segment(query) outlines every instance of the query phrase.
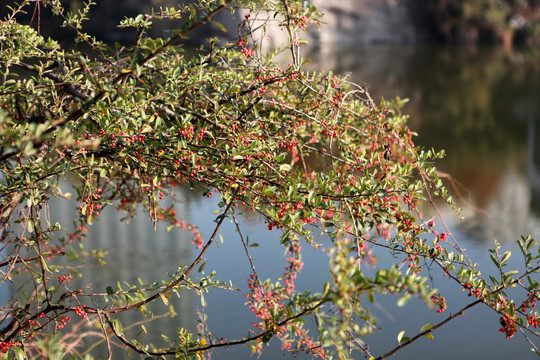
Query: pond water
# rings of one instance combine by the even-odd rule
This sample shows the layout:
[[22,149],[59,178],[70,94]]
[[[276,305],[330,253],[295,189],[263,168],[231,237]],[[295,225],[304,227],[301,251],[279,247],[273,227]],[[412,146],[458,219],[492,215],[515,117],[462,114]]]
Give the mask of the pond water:
[[[514,241],[522,234],[540,235],[540,146],[535,143],[540,141],[540,51],[527,49],[508,51],[494,48],[370,46],[351,49],[313,49],[306,51],[305,56],[314,59],[309,68],[329,70],[342,74],[350,73],[351,80],[366,84],[374,99],[399,97],[411,99],[403,111],[411,115],[410,126],[419,133],[416,143],[429,148],[446,149],[448,156],[438,164],[462,209],[463,220],[441,204],[440,209],[453,235],[487,274],[494,269],[485,250],[497,239],[516,256],[510,264],[520,270],[519,251]],[[90,230],[86,244],[90,248],[108,248],[107,264],[84,272],[85,280],[92,282],[96,291],[103,291],[118,280],[136,283],[139,277],[146,282],[158,281],[174,271],[178,264],[187,264],[197,254],[187,235],[158,228],[155,233],[145,214],[141,214],[126,227],[117,225],[120,215],[110,208]],[[422,339],[398,352],[396,359],[521,359],[534,358],[527,343],[519,336],[507,340],[499,331],[499,315],[487,309],[475,308],[433,333],[435,340]],[[437,323],[472,300],[465,293],[452,291],[456,286],[448,281],[437,284],[447,299],[448,310],[441,314],[430,311],[421,303],[413,300],[404,308],[397,308],[395,297],[378,297],[373,310],[379,317],[382,330],[364,339],[369,344],[372,355],[379,356],[397,345],[396,335],[402,330],[412,336],[427,322]],[[230,339],[242,337],[253,320],[241,292],[222,290],[206,294],[208,326],[218,336]],[[222,279],[231,279],[236,286],[245,289],[250,266],[233,224],[225,224],[220,232],[225,242],[212,247],[205,257],[208,261],[207,272],[214,268]],[[285,265],[276,232],[270,232],[253,217],[242,220],[244,234],[261,245],[251,251],[261,277],[280,276]],[[212,233],[218,198],[204,199],[193,193],[184,192],[185,200],[176,206],[185,221],[198,225],[205,239]],[[198,298],[187,292],[178,299],[170,298],[178,314],[175,318],[159,319],[155,325],[146,324],[146,329],[167,332],[171,338],[179,326],[194,331],[198,325],[196,309],[201,306]],[[323,281],[328,278],[327,256],[304,245],[306,263],[298,284],[301,289],[321,290]],[[251,353],[247,347],[222,350],[213,359],[248,359]],[[284,353],[277,342],[263,353],[261,359],[303,358],[302,354]],[[72,208],[53,205],[52,212],[69,217]],[[144,320],[135,316],[131,321]]]

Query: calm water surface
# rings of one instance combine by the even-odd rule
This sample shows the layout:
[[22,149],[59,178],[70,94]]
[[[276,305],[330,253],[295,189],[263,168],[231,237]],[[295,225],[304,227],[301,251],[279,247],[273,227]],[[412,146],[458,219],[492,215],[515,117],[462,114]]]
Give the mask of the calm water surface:
[[[419,133],[417,144],[447,150],[448,156],[438,164],[462,209],[463,222],[442,204],[440,208],[453,235],[483,269],[484,275],[494,270],[486,251],[496,239],[516,255],[520,252],[514,242],[522,233],[538,236],[540,229],[540,123],[540,50],[504,50],[487,48],[374,46],[354,49],[313,49],[304,55],[313,59],[309,66],[342,74],[351,73],[350,79],[367,85],[374,99],[399,97],[411,99],[403,111],[411,115],[410,126]],[[175,270],[178,264],[187,264],[196,254],[189,242],[189,234],[167,233],[161,228],[155,233],[142,214],[126,228],[117,225],[120,215],[110,209],[90,231],[87,246],[109,248],[108,265],[94,268],[84,274],[86,280],[91,279],[96,290],[102,291],[118,279],[133,283],[140,277],[146,282],[158,281]],[[508,340],[499,332],[499,315],[487,309],[476,308],[435,332],[435,340],[422,339],[397,353],[397,359],[535,359],[521,336]],[[447,298],[448,310],[441,315],[427,310],[421,302],[412,299],[404,310],[396,308],[396,298],[380,296],[372,310],[379,316],[382,330],[366,338],[373,356],[383,354],[397,345],[396,335],[402,330],[412,336],[427,322],[437,323],[472,300],[464,293],[455,291],[455,285],[448,280],[436,284]],[[206,294],[209,328],[218,336],[231,339],[245,336],[253,318],[245,307],[242,292],[222,290]],[[214,268],[222,279],[231,279],[236,286],[245,289],[250,267],[239,239],[232,224],[226,224],[221,231],[225,243],[212,247],[205,257],[208,261],[207,272]],[[260,277],[280,276],[285,264],[276,232],[270,232],[254,218],[244,219],[244,233],[261,245],[252,252]],[[146,328],[167,331],[172,337],[179,326],[192,330],[198,326],[196,311],[201,305],[198,298],[187,292],[178,299],[170,299],[179,314],[173,319],[160,319],[154,327],[147,323]],[[198,225],[206,238],[211,234],[218,199],[204,200],[196,195],[186,193],[187,200],[177,206],[186,221]],[[306,263],[298,283],[300,289],[322,290],[322,282],[328,278],[327,256],[304,245]],[[262,355],[261,359],[303,358],[301,354],[283,354],[277,342]],[[222,350],[217,359],[248,359],[250,354],[249,348]],[[520,270],[521,260],[516,256],[511,265]],[[69,214],[70,209],[59,209],[58,213]],[[129,321],[144,320],[135,316]],[[161,303],[159,309],[166,309]]]

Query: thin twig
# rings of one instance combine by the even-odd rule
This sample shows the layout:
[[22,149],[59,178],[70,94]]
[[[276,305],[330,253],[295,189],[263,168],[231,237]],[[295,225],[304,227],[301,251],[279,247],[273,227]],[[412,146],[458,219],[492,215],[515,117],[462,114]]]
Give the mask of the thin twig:
[[244,238],[239,225],[236,218],[234,211],[232,213],[232,218],[235,224],[237,231],[239,235],[249,261],[253,272],[255,275],[257,283],[258,281],[259,283],[259,278],[253,261],[248,249],[248,246]]
[[100,323],[105,339],[107,346],[108,355],[107,359],[110,360],[111,360],[112,356],[111,346],[110,345],[109,336],[108,336],[104,320],[102,315],[101,312],[98,312],[97,314],[100,321]]
[[450,321],[459,316],[464,314],[464,312],[476,305],[482,303],[482,300],[477,300],[462,308],[462,309],[455,314],[451,315],[450,316],[433,327],[427,330],[421,332],[409,340],[405,341],[401,343],[396,347],[390,351],[374,359],[376,360],[380,360],[388,357],[395,354],[399,350],[415,341],[419,338],[441,327]]

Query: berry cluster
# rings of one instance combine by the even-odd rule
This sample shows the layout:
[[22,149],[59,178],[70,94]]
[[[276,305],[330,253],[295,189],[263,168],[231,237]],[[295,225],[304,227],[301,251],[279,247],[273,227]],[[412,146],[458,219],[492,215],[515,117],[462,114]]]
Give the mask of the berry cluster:
[[57,325],[57,329],[60,330],[64,328],[70,321],[71,320],[70,318],[66,316],[62,316],[60,322],[62,323]]
[[70,284],[69,283],[72,278],[72,274],[70,273],[66,276],[58,276],[58,280],[60,284],[61,283],[65,281],[66,284]]
[[437,293],[436,293],[431,296],[431,298],[432,302],[438,306],[437,312],[440,313],[445,311],[447,307],[445,298],[441,295]]

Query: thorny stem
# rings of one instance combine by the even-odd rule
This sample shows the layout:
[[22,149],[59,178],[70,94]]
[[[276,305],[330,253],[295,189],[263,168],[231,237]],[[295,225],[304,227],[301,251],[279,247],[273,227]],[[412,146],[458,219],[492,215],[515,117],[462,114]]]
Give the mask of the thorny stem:
[[394,354],[399,350],[415,341],[419,338],[431,332],[444,325],[453,319],[459,316],[464,314],[464,312],[476,305],[483,302],[481,300],[477,300],[462,308],[461,310],[442,321],[433,327],[429,329],[419,333],[411,339],[399,344],[399,345],[390,351],[385,354],[374,359],[376,360],[380,360],[388,357]]
[[107,359],[110,360],[111,360],[112,356],[112,354],[109,337],[106,329],[104,319],[103,321],[103,316],[101,312],[99,312],[97,313],[100,323],[101,327],[104,337],[106,341],[108,355]]
[[[388,357],[394,354],[399,350],[415,341],[425,335],[432,332],[437,329],[443,326],[450,321],[459,316],[464,314],[467,310],[481,303],[485,303],[483,299],[478,299],[464,307],[456,313],[451,315],[431,328],[421,332],[409,340],[405,341],[390,351],[374,359],[376,360],[380,360]],[[540,270],[540,266],[535,267],[537,268],[532,269],[510,283],[493,291],[489,294],[493,295],[504,290],[514,284],[516,284],[531,274],[536,272]]]
[[[190,352],[196,352],[210,350],[210,349],[226,347],[245,344],[262,338],[266,335],[273,332],[273,330],[267,330],[255,335],[246,337],[242,339],[238,340],[226,341],[207,345],[199,348],[189,349]],[[124,344],[139,353],[143,353],[155,356],[171,355],[177,353],[175,349],[172,350],[160,352],[145,351],[137,347],[116,331],[115,327],[107,313],[103,313],[107,320],[111,329],[117,338],[121,340]],[[300,312],[289,317],[276,324],[277,327],[285,325],[294,320],[314,311],[329,300],[322,300],[311,307],[305,309]]]
[[255,275],[257,282],[259,282],[259,278],[257,273],[251,256],[248,249],[248,246],[244,238],[237,220],[233,210],[232,214],[232,217],[244,248],[249,261],[253,272]]
[[32,222],[34,229],[36,239],[36,243],[37,247],[41,272],[41,280],[45,293],[47,304],[50,304],[51,299],[51,295],[47,285],[46,272],[45,266],[46,267],[45,259],[43,258],[41,246],[42,246],[40,233],[37,227],[34,216],[35,216],[33,206],[30,209],[30,217],[31,217],[28,221]]

